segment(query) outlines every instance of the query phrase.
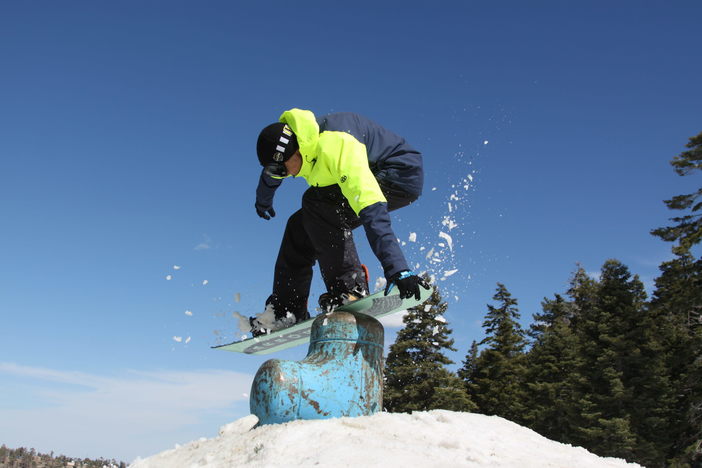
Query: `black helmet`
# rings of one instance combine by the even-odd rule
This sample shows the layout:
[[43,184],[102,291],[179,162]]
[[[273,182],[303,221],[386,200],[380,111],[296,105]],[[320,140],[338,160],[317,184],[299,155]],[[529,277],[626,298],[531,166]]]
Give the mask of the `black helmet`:
[[280,122],[276,122],[264,128],[259,135],[257,143],[257,153],[260,164],[265,167],[271,164],[282,164],[290,158],[297,151],[299,147],[296,136],[288,125]]

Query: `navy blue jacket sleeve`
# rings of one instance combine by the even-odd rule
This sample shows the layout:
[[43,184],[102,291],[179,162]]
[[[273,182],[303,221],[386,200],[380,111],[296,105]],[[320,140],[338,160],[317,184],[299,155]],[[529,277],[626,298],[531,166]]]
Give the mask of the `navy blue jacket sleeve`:
[[379,202],[362,209],[359,215],[363,225],[370,245],[374,253],[380,262],[384,270],[385,277],[390,278],[395,274],[404,270],[409,270],[406,261],[396,237],[392,229],[390,218],[387,208],[387,204],[383,202]]

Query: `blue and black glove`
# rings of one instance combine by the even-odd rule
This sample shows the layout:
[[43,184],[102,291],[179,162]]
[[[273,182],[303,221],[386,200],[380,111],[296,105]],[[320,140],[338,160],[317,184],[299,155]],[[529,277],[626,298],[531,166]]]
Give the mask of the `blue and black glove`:
[[281,181],[270,177],[262,173],[256,190],[256,197],[255,208],[258,216],[266,220],[269,220],[273,217],[275,217],[275,212],[273,208],[273,202],[275,191],[280,186]]
[[400,299],[405,299],[414,296],[415,300],[420,300],[421,294],[419,287],[421,286],[426,289],[430,289],[430,286],[420,277],[415,274],[412,271],[406,270],[397,273],[390,278],[384,294],[387,296],[395,285],[398,287]]

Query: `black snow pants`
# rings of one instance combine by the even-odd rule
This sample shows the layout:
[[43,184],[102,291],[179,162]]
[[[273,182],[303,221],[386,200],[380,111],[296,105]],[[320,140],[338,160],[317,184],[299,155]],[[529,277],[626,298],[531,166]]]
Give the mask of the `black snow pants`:
[[[328,292],[335,296],[347,292],[358,290],[368,291],[369,287],[355,245],[352,230],[361,225],[361,221],[351,208],[338,185],[324,187],[310,187],[302,196],[302,208],[290,216],[286,226],[275,267],[273,291],[267,302],[273,305],[277,319],[292,313],[298,321],[309,318],[307,304],[315,261],[319,262],[320,271]],[[388,212],[410,205],[418,197],[378,181],[388,203]]]

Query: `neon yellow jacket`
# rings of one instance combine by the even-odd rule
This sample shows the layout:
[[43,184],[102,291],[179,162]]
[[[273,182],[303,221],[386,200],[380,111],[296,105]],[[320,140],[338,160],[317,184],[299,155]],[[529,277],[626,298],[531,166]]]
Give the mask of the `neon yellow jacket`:
[[291,109],[281,114],[280,121],[288,124],[296,135],[302,157],[302,166],[298,176],[304,178],[310,186],[324,187],[338,184],[353,210],[357,215],[365,208],[379,202],[387,202],[375,177],[370,168],[365,145],[348,133],[339,131],[325,131],[320,134],[318,124],[313,113],[307,110]]

